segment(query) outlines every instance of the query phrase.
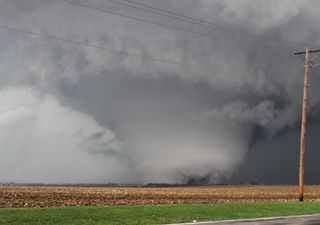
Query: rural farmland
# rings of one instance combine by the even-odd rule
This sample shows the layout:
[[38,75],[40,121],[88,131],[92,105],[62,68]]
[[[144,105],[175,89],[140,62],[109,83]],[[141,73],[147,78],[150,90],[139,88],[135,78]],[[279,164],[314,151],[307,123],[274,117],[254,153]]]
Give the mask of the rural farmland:
[[[6,187],[4,186],[0,188],[0,208],[7,208],[36,207],[85,206],[125,205],[169,204],[230,203],[244,203],[267,202],[281,202],[296,201],[298,194],[298,186],[282,185],[278,186],[274,185],[257,185],[247,186],[243,185],[235,186],[226,186],[220,185],[218,186],[196,187],[181,187],[159,188],[99,188],[77,187]],[[313,202],[320,201],[320,185],[310,185],[305,187],[305,201]]]
[[320,1],[302,0],[161,0],[68,0],[52,1],[48,0],[0,1],[0,225],[150,225],[212,222],[235,223],[226,220],[246,220],[235,222],[248,224],[246,219],[273,220],[278,216],[279,224],[286,224],[282,219],[301,225],[301,217],[312,216],[313,224],[320,224],[320,175],[319,171],[320,145],[320,24],[316,19],[320,12]]

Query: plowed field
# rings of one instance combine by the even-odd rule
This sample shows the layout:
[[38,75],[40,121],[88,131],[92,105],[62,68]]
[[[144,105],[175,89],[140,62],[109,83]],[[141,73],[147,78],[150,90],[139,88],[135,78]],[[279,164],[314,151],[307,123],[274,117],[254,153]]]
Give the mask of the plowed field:
[[[223,186],[201,187],[185,187],[163,188],[93,188],[53,187],[0,187],[0,208],[19,207],[46,207],[69,206],[92,206],[115,205],[163,204],[181,204],[204,203],[222,203],[237,202],[241,203],[250,202],[281,202],[297,200],[298,186],[244,186]],[[305,186],[305,201],[320,201],[320,185]]]

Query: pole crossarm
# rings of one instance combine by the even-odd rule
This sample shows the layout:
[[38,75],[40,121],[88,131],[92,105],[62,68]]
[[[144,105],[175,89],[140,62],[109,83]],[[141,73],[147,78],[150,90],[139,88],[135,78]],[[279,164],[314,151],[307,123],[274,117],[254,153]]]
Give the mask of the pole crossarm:
[[[302,51],[300,52],[295,52],[294,55],[306,55],[306,51]],[[316,50],[310,50],[309,53],[316,53],[320,52],[320,49]]]
[[[320,49],[316,49],[318,50],[309,50],[310,57],[309,60],[308,64],[310,68],[318,67],[319,65],[318,61],[320,60]],[[306,58],[306,51],[302,52],[302,51],[300,52],[296,52],[293,54],[297,56],[297,57],[305,62]],[[311,57],[313,54],[313,53],[317,53],[319,54],[315,54],[314,55],[311,59]]]

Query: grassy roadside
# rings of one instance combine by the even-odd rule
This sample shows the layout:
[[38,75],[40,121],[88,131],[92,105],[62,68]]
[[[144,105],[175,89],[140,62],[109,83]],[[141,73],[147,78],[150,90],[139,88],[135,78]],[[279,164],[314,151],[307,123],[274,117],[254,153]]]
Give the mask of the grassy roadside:
[[306,202],[302,203],[296,202],[290,202],[288,203],[257,203],[235,204],[208,204],[186,205],[157,205],[135,206],[90,207],[43,208],[9,209],[0,209],[0,224],[21,225],[75,225],[131,225],[146,224],[144,225],[184,222],[190,222],[194,220],[201,221],[263,217],[292,215],[311,214],[320,213],[320,202]]

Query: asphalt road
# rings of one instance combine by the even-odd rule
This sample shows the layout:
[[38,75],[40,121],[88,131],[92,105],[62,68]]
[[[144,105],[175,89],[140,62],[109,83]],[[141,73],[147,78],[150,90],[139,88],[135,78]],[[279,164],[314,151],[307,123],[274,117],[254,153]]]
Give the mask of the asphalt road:
[[236,225],[242,225],[246,224],[251,225],[269,225],[273,224],[280,225],[284,225],[288,224],[293,225],[320,225],[320,215],[313,215],[311,216],[300,216],[288,217],[268,218],[258,219],[250,220],[252,219],[244,220],[225,221],[219,222],[212,222],[192,223],[187,223],[182,225],[225,225],[229,224]]

